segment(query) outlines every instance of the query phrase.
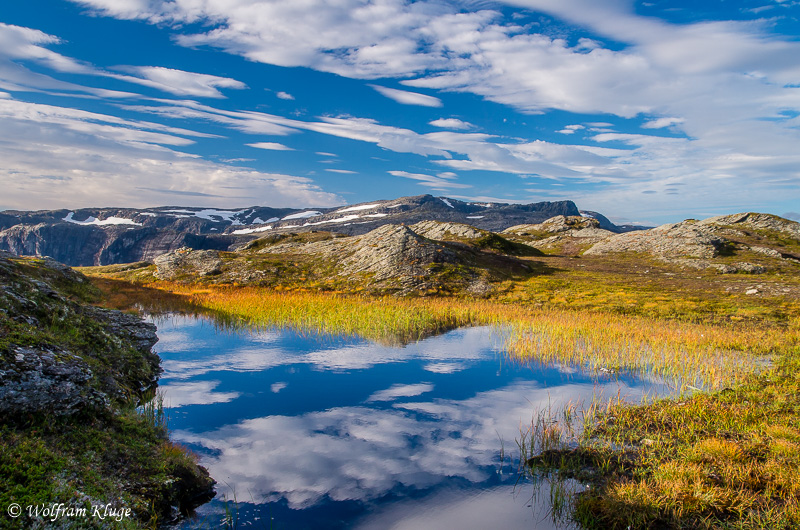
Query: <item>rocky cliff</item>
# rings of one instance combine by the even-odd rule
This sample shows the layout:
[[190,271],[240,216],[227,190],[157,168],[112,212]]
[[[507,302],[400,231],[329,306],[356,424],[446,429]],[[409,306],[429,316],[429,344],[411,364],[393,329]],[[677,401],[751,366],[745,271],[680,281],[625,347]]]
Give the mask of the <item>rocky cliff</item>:
[[[22,506],[61,503],[76,508],[110,504],[121,510],[130,509],[130,526],[154,524],[166,520],[212,494],[213,482],[192,457],[170,443],[159,414],[148,404],[160,373],[160,358],[150,350],[157,340],[155,327],[136,316],[86,304],[98,295],[84,276],[50,259],[18,259],[2,252],[0,256],[0,440],[0,475],[5,485],[0,490],[0,504],[7,506],[13,502]],[[42,521],[26,513],[10,527],[94,527],[106,524],[99,520]],[[134,407],[144,405],[144,415]]]

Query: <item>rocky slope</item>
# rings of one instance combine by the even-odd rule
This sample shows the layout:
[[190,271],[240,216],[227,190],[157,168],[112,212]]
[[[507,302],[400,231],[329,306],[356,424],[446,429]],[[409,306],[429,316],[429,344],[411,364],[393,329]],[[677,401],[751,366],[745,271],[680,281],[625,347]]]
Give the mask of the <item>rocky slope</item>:
[[724,273],[744,272],[751,273],[765,273],[767,264],[800,263],[800,223],[767,214],[743,213],[714,217],[699,221],[691,220],[660,226],[649,230],[613,235],[595,244],[583,254],[600,256],[621,253],[639,253],[649,255],[662,261],[699,269],[714,268]]
[[183,281],[208,281],[218,283],[245,283],[276,286],[291,283],[325,289],[345,289],[362,288],[375,292],[401,294],[447,291],[482,295],[491,291],[493,282],[528,276],[534,268],[515,256],[539,254],[535,249],[509,241],[494,233],[461,224],[426,221],[410,226],[386,224],[363,235],[349,236],[327,232],[315,232],[272,234],[244,245],[235,252],[226,253],[180,249],[161,256],[155,260],[154,276],[159,279]]
[[535,248],[542,250],[558,250],[570,254],[574,254],[586,249],[588,245],[594,244],[613,236],[614,232],[601,228],[602,224],[600,220],[590,217],[561,215],[549,219],[539,224],[526,224],[516,225],[503,230],[502,234],[514,240],[524,242]]
[[[225,250],[266,233],[277,233],[302,230],[326,230],[351,235],[362,235],[385,224],[412,224],[423,221],[457,222],[472,225],[480,229],[496,231],[521,223],[538,223],[557,215],[578,216],[580,212],[572,201],[548,202],[526,204],[472,203],[428,195],[422,195],[335,208],[318,208],[300,209],[255,207],[233,210],[185,207],[166,207],[143,209],[110,208],[27,212],[11,211],[0,212],[0,249],[19,255],[47,256],[72,266],[106,265],[151,260],[162,254],[184,247],[200,250]],[[593,213],[605,229],[620,230],[599,214]]]
[[[160,371],[160,358],[150,350],[157,340],[155,327],[130,314],[95,307],[84,303],[97,295],[85,277],[52,260],[21,260],[4,253],[0,255],[0,447],[0,474],[5,484],[0,490],[0,505],[15,502],[23,506],[55,502],[77,507],[111,503],[115,508],[131,510],[131,520],[149,524],[190,508],[194,501],[211,494],[213,482],[191,457],[171,445],[162,426],[134,411],[155,387]],[[21,528],[41,526],[42,521],[24,515],[13,523]],[[52,526],[76,524],[66,520]],[[87,520],[88,527],[103,522]]]

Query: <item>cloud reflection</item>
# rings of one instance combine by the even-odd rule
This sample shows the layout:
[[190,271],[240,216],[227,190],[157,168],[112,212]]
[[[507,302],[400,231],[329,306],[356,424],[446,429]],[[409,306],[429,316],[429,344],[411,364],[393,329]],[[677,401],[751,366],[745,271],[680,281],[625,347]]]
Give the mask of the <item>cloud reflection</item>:
[[249,491],[256,500],[277,501],[284,497],[293,509],[307,508],[325,499],[365,501],[381,497],[397,487],[426,488],[456,477],[477,483],[487,479],[498,470],[501,439],[507,448],[519,435],[519,430],[529,425],[534,410],[578,400],[589,401],[598,389],[608,396],[616,394],[618,389],[625,395],[633,391],[624,384],[610,383],[597,386],[572,384],[548,389],[533,381],[520,381],[501,389],[483,392],[464,400],[441,399],[399,404],[387,409],[371,408],[364,406],[342,407],[295,416],[270,416],[247,420],[206,433],[173,432],[175,439],[204,446],[213,455],[203,460],[213,477],[239,491]]
[[373,393],[366,401],[368,402],[379,401],[391,401],[399,397],[412,397],[433,391],[434,385],[427,383],[420,383],[418,384],[396,384],[387,389]]
[[335,347],[324,347],[313,342],[307,352],[295,347],[282,347],[280,343],[271,333],[262,332],[257,335],[257,345],[251,342],[240,342],[226,347],[223,340],[218,341],[221,352],[189,359],[170,357],[169,353],[187,351],[192,343],[188,334],[178,329],[158,332],[165,337],[158,345],[163,358],[164,378],[186,379],[212,372],[226,371],[249,372],[296,364],[309,364],[320,370],[343,371],[368,369],[380,364],[406,362],[416,359],[430,361],[425,369],[438,373],[451,373],[465,369],[472,363],[495,355],[500,341],[497,334],[490,333],[487,328],[479,327],[458,330],[401,347],[382,346],[364,341]]
[[238,398],[241,394],[238,392],[216,392],[212,391],[220,384],[220,381],[195,381],[197,382],[173,383],[160,385],[159,390],[163,392],[165,396],[164,405],[169,408],[176,408],[188,405],[206,405],[218,403],[226,403]]

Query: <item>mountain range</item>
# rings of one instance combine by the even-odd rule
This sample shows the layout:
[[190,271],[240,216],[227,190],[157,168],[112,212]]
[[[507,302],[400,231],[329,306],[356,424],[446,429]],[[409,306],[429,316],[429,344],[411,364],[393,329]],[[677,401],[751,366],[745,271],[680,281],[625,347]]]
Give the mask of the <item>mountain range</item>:
[[348,235],[361,235],[387,224],[409,225],[422,221],[456,222],[495,232],[520,224],[536,224],[557,216],[582,216],[597,219],[600,228],[619,233],[643,228],[634,226],[617,226],[597,212],[582,211],[571,201],[543,202],[524,204],[479,203],[429,195],[422,195],[330,208],[277,208],[258,206],[239,209],[221,209],[194,207],[116,208],[92,208],[39,211],[0,211],[0,249],[19,255],[47,256],[71,266],[107,265],[152,260],[158,256],[179,248],[187,247],[196,250],[228,250],[256,237],[272,233],[295,231],[325,230]]

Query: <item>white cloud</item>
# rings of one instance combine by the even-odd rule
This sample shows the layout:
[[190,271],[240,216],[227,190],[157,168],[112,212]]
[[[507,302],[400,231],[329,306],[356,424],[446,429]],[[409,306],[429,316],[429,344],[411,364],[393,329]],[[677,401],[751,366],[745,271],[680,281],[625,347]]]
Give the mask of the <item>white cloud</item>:
[[451,181],[453,177],[445,177],[428,175],[426,174],[412,173],[404,171],[389,171],[388,173],[394,176],[415,180],[420,182],[421,185],[439,189],[471,188],[472,186]]
[[423,106],[430,107],[440,107],[443,105],[441,100],[435,97],[413,92],[389,88],[371,84],[370,86],[384,96],[402,104]]
[[127,76],[108,74],[108,76],[154,88],[180,96],[222,98],[225,96],[217,89],[221,88],[236,89],[243,89],[248,88],[245,84],[234,79],[167,68],[150,66],[127,66],[118,68],[132,74]]
[[344,174],[357,174],[357,172],[351,170],[337,169],[325,169],[325,171],[330,172]]
[[[215,118],[252,133],[265,128],[285,135],[289,129],[314,131],[372,143],[393,151],[441,158],[439,165],[458,170],[474,169],[586,181],[602,185],[582,197],[592,202],[584,206],[600,210],[600,200],[614,208],[629,208],[612,203],[611,197],[628,197],[630,204],[665,212],[707,201],[732,209],[757,208],[779,195],[786,200],[800,200],[795,152],[800,140],[795,114],[800,108],[799,70],[800,42],[771,32],[772,20],[670,23],[653,16],[639,16],[629,1],[597,2],[590,0],[508,0],[503,3],[560,19],[577,39],[560,39],[534,25],[521,26],[492,4],[345,0],[341,2],[190,2],[81,0],[103,13],[122,18],[139,18],[175,28],[197,23],[208,24],[197,34],[176,36],[184,46],[209,45],[253,60],[285,66],[302,66],[355,78],[398,79],[406,86],[475,94],[526,113],[541,113],[556,110],[597,115],[596,122],[609,121],[603,116],[644,117],[644,129],[665,128],[685,134],[684,142],[616,136],[628,149],[569,146],[561,158],[520,150],[511,145],[463,137],[438,138],[355,118],[327,118],[299,125],[278,119],[214,114]],[[709,182],[723,178],[740,194],[700,192],[681,203],[668,192],[675,181],[706,191]],[[80,62],[45,54],[39,60],[63,71],[81,70]],[[50,82],[26,73],[0,88],[23,84],[43,86]],[[42,50],[55,43],[45,34],[28,34],[23,38]],[[642,202],[637,195],[654,187],[666,190]],[[586,29],[593,34],[592,40],[580,38]],[[604,36],[616,43],[613,48],[603,43]],[[595,155],[595,162],[587,162],[586,153]],[[609,142],[610,135],[594,139]],[[635,216],[632,206],[624,215]],[[743,190],[752,202],[741,199]],[[788,178],[786,186],[774,183]]]
[[62,208],[65,203],[74,208],[119,205],[142,207],[160,203],[190,203],[194,205],[215,205],[248,206],[265,199],[276,205],[297,206],[311,203],[332,206],[344,202],[335,195],[324,192],[308,178],[282,174],[262,172],[210,162],[173,150],[194,142],[185,136],[204,136],[191,131],[66,108],[0,99],[0,157],[3,161],[0,177],[4,203],[23,209]]
[[206,405],[218,403],[226,403],[237,399],[241,394],[238,392],[217,392],[213,390],[220,384],[220,381],[192,381],[194,382],[168,383],[164,385],[159,385],[159,391],[164,393],[164,405],[168,408],[177,408],[189,405]]
[[648,121],[643,124],[642,128],[652,129],[656,129],[669,127],[683,123],[685,121],[683,118],[667,117],[663,117],[657,119]]
[[271,392],[275,393],[279,393],[281,390],[285,389],[288,385],[288,383],[284,382],[277,382],[272,384],[271,383],[270,388]]
[[279,143],[271,142],[260,142],[256,143],[245,144],[251,147],[267,150],[288,151],[293,151],[294,149]]
[[582,125],[576,124],[572,125],[568,125],[566,126],[562,129],[556,132],[563,134],[573,134],[578,130],[580,130],[586,128]]
[[280,99],[287,100],[292,100],[296,99],[289,93],[282,91],[276,92],[276,96]]
[[471,123],[463,121],[459,119],[453,118],[441,118],[429,122],[429,124],[436,127],[453,129],[458,130],[465,130],[470,129],[474,127]]

